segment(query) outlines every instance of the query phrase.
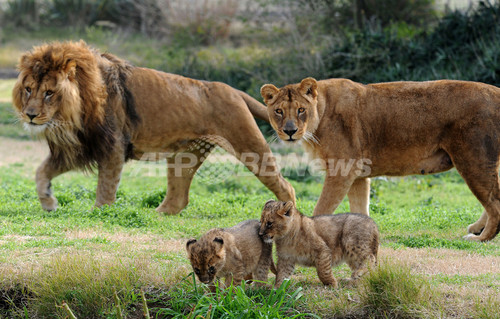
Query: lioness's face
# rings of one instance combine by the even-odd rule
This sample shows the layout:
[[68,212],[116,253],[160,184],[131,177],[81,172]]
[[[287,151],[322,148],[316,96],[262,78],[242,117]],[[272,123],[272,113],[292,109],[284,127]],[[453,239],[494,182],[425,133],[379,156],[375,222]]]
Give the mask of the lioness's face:
[[225,251],[223,248],[223,242],[222,238],[217,237],[212,241],[197,241],[194,239],[188,240],[186,247],[188,253],[188,257],[191,263],[194,272],[200,281],[205,284],[212,283],[217,274],[223,267],[225,263]]
[[68,72],[57,70],[40,70],[36,68],[42,68],[40,62],[31,61],[28,55],[22,59],[20,66],[20,74],[13,90],[13,102],[18,115],[27,130],[33,133],[40,133],[52,125],[67,123],[78,124],[80,118],[75,118],[75,110],[78,114],[80,105],[78,89],[75,83],[72,83]]
[[261,216],[261,224],[259,234],[265,243],[272,243],[273,239],[278,239],[286,235],[293,221],[294,206],[292,202],[281,202],[270,200],[264,206]]
[[317,123],[319,122],[317,110],[317,81],[311,78],[306,78],[299,84],[286,86],[280,89],[271,84],[264,85],[261,89],[261,93],[267,106],[271,125],[282,140],[289,142],[295,142],[302,139],[314,141],[313,134],[317,127]]

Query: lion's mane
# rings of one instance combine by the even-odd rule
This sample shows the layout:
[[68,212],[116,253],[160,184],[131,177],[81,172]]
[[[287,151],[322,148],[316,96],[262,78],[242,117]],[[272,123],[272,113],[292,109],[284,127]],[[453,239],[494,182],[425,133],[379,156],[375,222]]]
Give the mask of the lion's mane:
[[[137,124],[139,118],[135,110],[133,97],[125,85],[131,68],[128,63],[109,54],[102,54],[89,48],[84,42],[74,42],[54,43],[37,47],[22,56],[18,67],[20,75],[13,91],[13,103],[20,115],[24,107],[22,97],[24,90],[24,82],[29,75],[39,84],[48,78],[55,79],[58,93],[57,99],[56,112],[41,135],[47,140],[54,163],[62,170],[67,170],[75,168],[90,170],[115,147],[116,139],[122,139],[126,150],[128,145],[127,140],[126,128]],[[124,110],[125,118],[118,118],[115,113],[117,109]],[[117,133],[119,129],[122,133],[125,126],[125,137]]]

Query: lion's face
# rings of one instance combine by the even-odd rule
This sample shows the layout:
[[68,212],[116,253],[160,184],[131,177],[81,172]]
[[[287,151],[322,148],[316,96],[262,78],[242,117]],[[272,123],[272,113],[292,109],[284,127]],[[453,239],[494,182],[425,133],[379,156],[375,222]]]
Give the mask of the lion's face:
[[198,241],[194,239],[191,239],[187,242],[186,247],[188,253],[188,257],[191,263],[193,270],[200,281],[205,284],[212,283],[218,272],[222,269],[225,264],[225,252],[223,239],[219,237],[216,237],[212,240],[203,240]]
[[[104,86],[96,63],[93,59],[93,54],[83,42],[76,43],[68,42],[36,47],[30,52],[25,53],[21,58],[18,67],[20,73],[13,90],[13,103],[19,117],[28,131],[36,134],[43,133],[48,139],[51,132],[57,135],[64,131],[74,131],[83,129],[82,118],[101,114],[99,108],[105,98]],[[57,140],[58,136],[53,136],[50,138]]]
[[284,87],[280,89],[271,84],[264,85],[261,89],[261,94],[268,107],[268,112],[271,124],[280,138],[285,141],[290,142],[295,142],[302,139],[309,140],[314,140],[313,134],[316,129],[319,122],[317,107],[317,82],[312,78],[306,78],[300,84],[290,85]]
[[64,78],[62,75],[54,72],[50,72],[38,82],[31,73],[24,77],[20,77],[14,89],[14,98],[21,103],[14,103],[20,119],[25,123],[25,128],[33,133],[39,133],[52,125],[68,121],[67,116],[62,108],[66,93],[74,90],[69,80]]
[[261,224],[259,234],[265,243],[272,243],[273,239],[278,239],[287,234],[294,221],[294,206],[292,202],[281,202],[270,200],[264,206],[261,216]]

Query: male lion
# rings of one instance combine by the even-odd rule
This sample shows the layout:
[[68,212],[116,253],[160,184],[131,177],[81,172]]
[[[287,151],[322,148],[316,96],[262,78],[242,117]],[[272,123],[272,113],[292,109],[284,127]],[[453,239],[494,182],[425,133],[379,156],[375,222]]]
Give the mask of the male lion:
[[50,180],[71,169],[99,170],[95,206],[114,203],[123,165],[127,159],[139,159],[146,153],[177,153],[177,156],[167,156],[168,168],[168,185],[166,198],[156,210],[169,214],[179,213],[188,203],[188,193],[192,178],[211,148],[192,147],[194,140],[208,136],[220,137],[206,144],[223,140],[222,147],[229,147],[240,160],[281,200],[294,200],[294,191],[291,185],[283,179],[267,144],[251,115],[267,120],[267,114],[264,106],[248,95],[222,83],[199,81],[172,74],[133,66],[110,54],[101,54],[81,41],[49,44],[36,47],[22,56],[19,65],[20,74],[13,90],[13,100],[15,108],[26,129],[30,132],[46,139],[50,149],[50,154],[37,170],[36,177],[37,192],[43,208],[50,211],[57,207],[57,201],[50,189]]
[[[333,79],[318,81],[312,78],[306,78],[299,84],[291,84],[279,89],[269,83],[261,88],[261,93],[267,105],[271,124],[281,139],[292,142],[305,139],[304,145],[314,156],[322,161],[327,172],[322,192],[314,211],[314,215],[328,214],[334,211],[347,193],[352,212],[368,214],[369,202],[370,177],[384,175],[400,176],[414,174],[431,174],[456,168],[485,209],[478,221],[468,227],[467,239],[485,241],[493,239],[500,230],[500,193],[498,172],[500,149],[500,89],[494,86],[473,82],[443,80],[426,82],[398,82],[364,85],[345,79]],[[344,165],[339,175],[339,165]]]

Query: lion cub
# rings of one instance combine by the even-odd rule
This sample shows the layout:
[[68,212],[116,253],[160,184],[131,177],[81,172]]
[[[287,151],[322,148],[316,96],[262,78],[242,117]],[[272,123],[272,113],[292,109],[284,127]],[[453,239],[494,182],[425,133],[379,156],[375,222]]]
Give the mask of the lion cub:
[[[225,277],[225,286],[228,287],[232,281],[235,286],[240,284],[243,279],[253,279],[264,282],[267,281],[267,275],[272,263],[272,243],[264,243],[259,234],[259,230],[260,224],[258,220],[249,220],[240,223],[230,228],[223,229],[219,228],[211,229],[198,240],[194,239],[190,239],[186,245],[188,256],[194,271],[200,281],[210,285],[212,290],[214,289],[213,281],[215,277],[220,278]],[[261,283],[256,283],[256,285],[264,285]]]
[[326,285],[337,286],[337,282],[332,272],[332,267],[345,261],[351,269],[352,273],[351,278],[346,281],[351,284],[367,270],[367,260],[376,263],[379,241],[379,234],[375,222],[369,217],[364,215],[351,213],[343,214],[315,216],[311,218],[304,215],[295,208],[292,202],[281,202],[270,200],[264,206],[261,218],[261,225],[259,235],[268,243],[275,242],[278,257],[275,287],[279,287],[285,278],[289,278],[293,273],[295,264],[315,267],[320,280]]

